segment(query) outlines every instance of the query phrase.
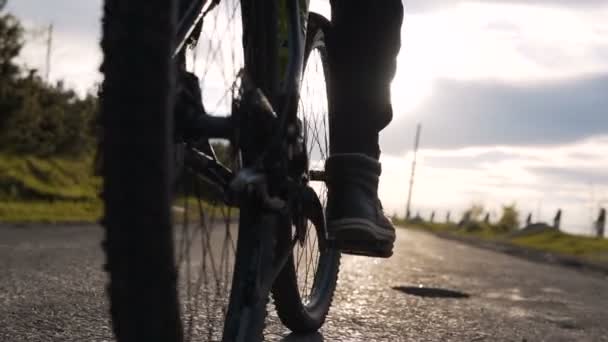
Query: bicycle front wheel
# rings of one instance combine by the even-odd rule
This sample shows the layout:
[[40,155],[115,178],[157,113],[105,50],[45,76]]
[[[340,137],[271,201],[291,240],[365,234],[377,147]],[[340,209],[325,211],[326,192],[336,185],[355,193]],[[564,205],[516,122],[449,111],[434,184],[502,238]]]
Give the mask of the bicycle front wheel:
[[113,330],[118,341],[183,341],[176,293],[176,271],[173,256],[170,204],[170,180],[171,168],[169,147],[172,140],[172,118],[170,114],[174,77],[171,56],[174,37],[175,8],[172,1],[158,0],[105,0],[104,8],[102,47],[104,58],[101,69],[104,75],[101,100],[101,122],[103,126],[103,186],[105,239],[103,245],[106,255],[106,269],[110,277],[108,289]]

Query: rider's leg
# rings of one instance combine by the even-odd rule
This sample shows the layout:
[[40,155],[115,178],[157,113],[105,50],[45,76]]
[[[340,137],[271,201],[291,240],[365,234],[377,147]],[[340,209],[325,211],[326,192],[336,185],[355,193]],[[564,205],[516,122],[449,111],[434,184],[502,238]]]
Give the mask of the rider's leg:
[[331,142],[332,156],[327,160],[326,169],[328,180],[329,198],[327,211],[329,235],[343,251],[372,256],[391,256],[395,235],[394,228],[383,214],[377,191],[380,172],[378,134],[392,119],[392,109],[390,99],[390,85],[396,69],[396,58],[400,48],[400,34],[403,17],[403,8],[401,0],[370,1],[366,0],[331,0],[332,10],[332,30],[328,40],[329,58],[333,74],[330,83],[332,95],[331,114]]
[[401,43],[401,25],[403,17],[403,8],[401,0],[384,0],[380,1],[358,0],[332,0],[332,32],[329,45],[332,71],[332,93],[334,121],[332,147],[335,153],[364,153],[377,159],[379,155],[378,140],[378,132],[392,120],[392,110],[390,96],[390,85],[396,70],[396,59]]

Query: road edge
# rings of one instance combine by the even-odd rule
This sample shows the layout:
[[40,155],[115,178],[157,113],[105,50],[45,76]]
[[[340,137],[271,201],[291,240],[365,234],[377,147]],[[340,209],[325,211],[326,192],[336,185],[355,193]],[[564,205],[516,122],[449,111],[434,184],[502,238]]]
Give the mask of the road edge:
[[90,226],[94,226],[101,227],[101,226],[98,220],[96,221],[68,221],[60,222],[62,221],[52,222],[6,222],[0,221],[0,228],[19,229],[29,229],[34,228],[47,227],[51,229],[55,227],[71,227]]
[[496,241],[484,240],[476,237],[457,235],[445,232],[437,232],[410,226],[398,226],[402,229],[409,229],[428,233],[437,237],[444,239],[460,242],[471,246],[493,251],[513,256],[530,261],[560,266],[575,269],[580,271],[597,273],[608,277],[608,265],[604,265],[591,262],[575,257],[559,255],[559,254],[541,251],[500,241]]

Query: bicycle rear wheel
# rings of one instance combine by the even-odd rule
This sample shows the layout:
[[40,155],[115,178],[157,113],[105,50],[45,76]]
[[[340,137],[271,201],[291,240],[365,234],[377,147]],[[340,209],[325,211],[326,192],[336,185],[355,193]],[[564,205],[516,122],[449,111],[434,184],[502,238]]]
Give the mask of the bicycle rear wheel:
[[[318,330],[323,324],[330,308],[336,286],[339,268],[340,254],[337,250],[329,247],[325,240],[326,234],[324,222],[315,224],[310,218],[306,223],[305,236],[302,244],[297,245],[288,261],[273,286],[273,295],[278,315],[282,322],[294,332],[310,332]],[[303,136],[306,144],[311,184],[324,208],[327,192],[324,182],[314,178],[313,172],[323,173],[325,160],[330,156],[328,103],[329,97],[328,88],[326,84],[330,71],[327,61],[327,54],[325,39],[330,23],[323,17],[314,13],[309,13],[308,29],[305,53],[305,67],[302,82],[301,96],[298,107],[298,118],[302,124]],[[282,232],[281,237],[282,241],[293,239],[292,232]]]

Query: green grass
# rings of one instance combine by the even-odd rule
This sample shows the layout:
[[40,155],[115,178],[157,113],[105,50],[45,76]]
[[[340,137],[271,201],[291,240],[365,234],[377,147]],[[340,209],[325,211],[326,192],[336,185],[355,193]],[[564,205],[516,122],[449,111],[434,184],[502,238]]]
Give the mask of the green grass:
[[[0,222],[13,223],[53,223],[76,222],[86,222],[93,223],[98,221],[101,216],[103,208],[103,203],[99,200],[93,201],[0,201]],[[215,206],[202,202],[202,209],[207,218],[223,220],[227,217],[234,218],[238,217],[238,209],[233,208],[229,210],[224,206]],[[197,202],[193,199],[188,201],[189,221],[196,221],[200,219],[200,213]],[[183,207],[183,201],[174,203],[173,215],[176,222],[182,222],[184,217]]]
[[581,257],[595,261],[608,262],[608,239],[604,239],[589,237],[572,235],[557,231],[545,231],[540,233],[516,237],[509,239],[514,244],[539,250],[565,255]]
[[397,225],[414,227],[420,229],[434,232],[474,238],[512,244],[540,251],[581,258],[589,261],[603,263],[608,263],[608,239],[602,239],[584,236],[573,235],[549,229],[532,232],[529,234],[513,234],[513,232],[501,230],[495,226],[488,224],[477,222],[470,224],[466,227],[459,227],[454,224],[420,222],[413,224],[407,224],[402,220],[394,220]]
[[[98,196],[101,183],[101,178],[93,176],[92,158],[84,158],[75,160],[66,158],[41,158],[30,156],[16,156],[4,154],[0,154],[0,222],[96,222],[102,214],[102,203]],[[206,216],[210,218],[224,218],[227,214],[233,218],[238,216],[238,210],[233,209],[228,212],[225,206],[213,206],[202,200],[203,209]],[[199,211],[197,199],[191,197],[186,201],[190,217],[189,220],[198,220]],[[174,201],[174,207],[184,207],[183,197]],[[173,213],[176,220],[181,220],[183,213],[178,211]]]
[[78,159],[60,158],[42,158],[31,156],[19,156],[0,154],[0,222],[94,222],[101,216],[102,205],[97,196],[101,183],[100,178],[92,175],[92,161],[90,157]]
[[92,161],[90,157],[78,160],[74,160],[63,158],[41,158],[30,156],[16,156],[0,154],[0,201],[55,201],[59,200],[66,201],[93,201],[97,199],[97,193],[101,183],[100,178],[92,176]]

